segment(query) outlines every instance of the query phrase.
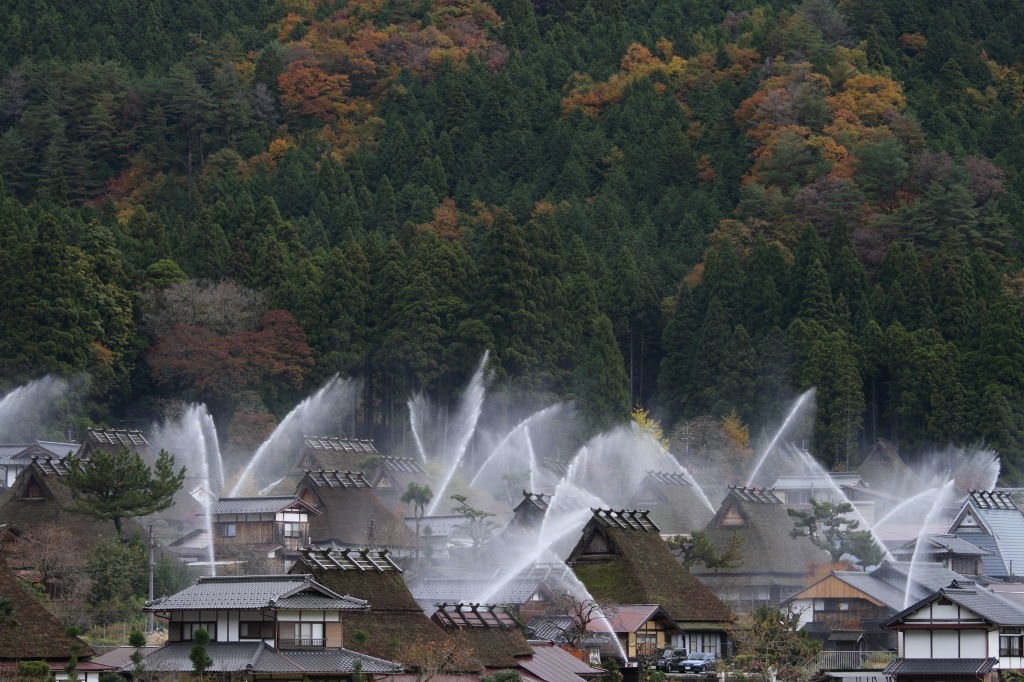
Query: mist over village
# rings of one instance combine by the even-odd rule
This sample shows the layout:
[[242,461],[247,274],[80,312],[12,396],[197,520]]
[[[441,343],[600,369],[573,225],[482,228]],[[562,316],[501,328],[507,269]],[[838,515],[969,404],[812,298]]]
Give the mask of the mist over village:
[[892,0],[0,0],[0,682],[1024,682],[1024,463],[1024,4],[1019,0],[944,3]]

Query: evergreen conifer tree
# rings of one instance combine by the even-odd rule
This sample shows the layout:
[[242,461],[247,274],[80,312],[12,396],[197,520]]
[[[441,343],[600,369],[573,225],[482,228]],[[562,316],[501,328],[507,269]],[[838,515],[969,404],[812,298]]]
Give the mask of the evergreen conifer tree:
[[611,321],[603,314],[593,320],[589,344],[576,373],[576,391],[582,404],[581,411],[585,424],[592,432],[605,430],[628,419],[630,413],[629,384],[620,350],[613,331]]
[[807,270],[806,281],[804,288],[804,297],[799,309],[799,317],[806,320],[814,320],[827,329],[831,329],[835,324],[835,307],[827,275],[820,261],[815,259]]
[[658,378],[658,401],[666,413],[666,422],[673,422],[683,414],[688,393],[691,388],[690,377],[690,370],[693,364],[693,344],[699,328],[696,309],[691,288],[684,281],[680,286],[674,310],[663,332],[662,343],[664,353]]
[[396,210],[396,204],[394,192],[388,176],[384,176],[380,181],[374,203],[375,211],[376,227],[387,237],[395,237],[398,233],[398,220]]
[[817,260],[820,266],[827,270],[830,266],[830,259],[825,245],[813,224],[807,223],[798,243],[795,254],[790,281],[788,305],[791,316],[796,316],[799,312],[805,297],[804,289],[807,285],[809,272],[813,264]]

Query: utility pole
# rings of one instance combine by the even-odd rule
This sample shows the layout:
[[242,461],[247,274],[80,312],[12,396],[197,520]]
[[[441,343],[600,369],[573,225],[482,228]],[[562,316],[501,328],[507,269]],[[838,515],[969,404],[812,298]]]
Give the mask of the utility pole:
[[[154,550],[153,525],[149,525],[149,545],[148,568],[148,593],[149,601],[153,601],[154,597]],[[148,631],[150,635],[154,632],[154,625],[153,614],[150,610],[148,614]]]

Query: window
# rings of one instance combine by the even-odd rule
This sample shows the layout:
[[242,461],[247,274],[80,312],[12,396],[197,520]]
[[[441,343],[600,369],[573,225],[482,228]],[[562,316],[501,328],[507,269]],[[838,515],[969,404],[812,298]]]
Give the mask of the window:
[[1017,656],[1022,656],[1022,629],[1019,627],[1004,627],[1000,629],[1000,657]]
[[284,525],[284,537],[294,538],[298,538],[302,536],[301,523],[290,523],[286,522]]
[[636,655],[651,655],[657,647],[657,634],[636,634]]
[[282,648],[320,648],[326,645],[323,623],[280,623],[280,639],[279,643]]
[[237,537],[237,525],[234,523],[220,523],[219,526],[219,535],[222,537]]
[[28,486],[25,496],[25,498],[30,499],[38,499],[43,498],[42,490],[40,485],[34,482]]
[[274,639],[274,627],[275,623],[272,621],[241,621],[239,624],[239,639]]
[[194,632],[199,629],[205,629],[210,636],[210,641],[216,641],[216,622],[199,622],[195,623],[181,623],[182,633],[181,641],[192,641]]

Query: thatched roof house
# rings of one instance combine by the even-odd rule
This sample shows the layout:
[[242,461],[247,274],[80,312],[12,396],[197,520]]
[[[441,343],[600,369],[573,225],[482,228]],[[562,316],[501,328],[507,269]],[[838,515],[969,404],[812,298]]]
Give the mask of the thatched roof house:
[[659,604],[683,630],[722,632],[733,619],[731,610],[675,559],[660,535],[659,528],[650,520],[646,511],[598,509],[584,528],[580,539],[567,562],[595,599],[623,604]]
[[829,553],[817,547],[807,537],[795,538],[789,535],[795,524],[787,512],[787,506],[770,489],[732,487],[715,516],[703,530],[720,554],[726,551],[733,532],[741,536],[743,560],[739,567],[712,570],[700,564],[693,566],[693,572],[721,598],[737,610],[749,610],[766,603],[779,603],[802,589],[811,563],[825,564],[830,561]]
[[155,461],[155,454],[151,452],[150,446],[140,430],[110,429],[88,429],[85,439],[77,454],[80,459],[88,459],[91,453],[96,450],[101,450],[109,454],[117,454],[126,446],[130,452],[138,452],[149,465]]
[[[27,659],[42,659],[53,662],[69,659],[72,653],[71,646],[74,640],[65,634],[65,626],[36,600],[34,596],[22,587],[9,569],[4,558],[0,555],[0,595],[12,600],[14,608],[13,618],[17,626],[0,627],[0,661],[11,661]],[[93,655],[91,648],[83,643],[83,648],[78,655],[83,660]]]
[[639,485],[632,502],[637,508],[649,509],[649,516],[659,527],[662,533],[687,534],[704,527],[715,513],[708,505],[690,481],[682,473],[649,471]]
[[380,456],[378,465],[368,479],[374,491],[384,504],[390,509],[402,505],[400,499],[411,483],[425,486],[429,482],[426,472],[415,459],[409,458]]
[[[113,521],[101,521],[88,517],[68,513],[62,507],[72,504],[72,492],[62,479],[66,476],[68,471],[64,460],[56,458],[50,459],[36,458],[19,473],[13,485],[0,493],[0,523],[12,523],[29,536],[46,527],[58,527],[69,531],[73,551],[79,556],[85,557],[101,538],[116,537],[116,529]],[[132,533],[137,527],[132,520],[125,523],[125,533]],[[18,564],[15,568],[28,568]]]
[[902,460],[895,445],[890,441],[879,438],[870,453],[857,470],[862,480],[871,488],[885,492],[903,499],[908,499],[930,487]]
[[370,439],[358,439],[333,436],[307,436],[303,440],[284,477],[264,490],[260,494],[283,495],[294,494],[306,471],[364,471],[373,470],[362,464],[369,458],[378,458],[379,454]]
[[444,604],[431,617],[432,621],[452,634],[457,633],[471,650],[474,662],[485,668],[516,668],[520,662],[517,657],[532,656],[534,652],[519,628],[519,624],[504,608],[496,606],[468,605],[452,605]]
[[367,546],[371,544],[394,547],[413,547],[415,543],[415,533],[409,529],[403,520],[382,504],[361,471],[307,471],[297,487],[296,496],[312,506],[322,514],[309,519],[309,536],[313,544],[355,548]]

